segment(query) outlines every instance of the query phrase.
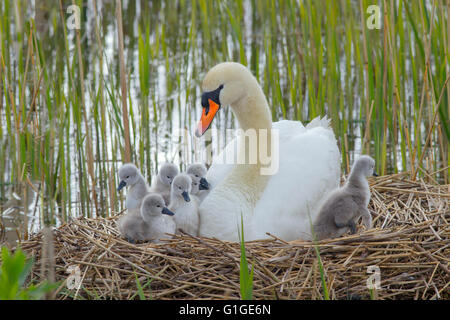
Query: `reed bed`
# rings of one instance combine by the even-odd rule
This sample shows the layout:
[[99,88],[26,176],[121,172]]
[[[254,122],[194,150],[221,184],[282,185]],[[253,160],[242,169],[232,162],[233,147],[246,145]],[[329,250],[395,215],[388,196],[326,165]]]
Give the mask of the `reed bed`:
[[[247,65],[261,84],[269,102],[273,120],[288,119],[308,122],[318,115],[330,117],[341,150],[343,171],[348,171],[355,154],[366,153],[374,156],[380,175],[408,171],[423,179],[428,174],[441,183],[449,182],[450,97],[448,51],[450,47],[450,0],[408,1],[403,0],[379,1],[381,29],[367,29],[368,8],[374,1],[287,0],[283,1],[264,0],[210,1],[205,0],[123,1],[4,0],[0,4],[0,206],[7,201],[10,188],[21,197],[25,206],[29,198],[38,198],[34,211],[41,224],[57,226],[76,216],[105,217],[123,207],[123,199],[116,194],[116,170],[124,161],[134,161],[150,181],[162,161],[174,161],[182,169],[189,163],[200,160],[195,150],[184,146],[194,142],[192,135],[200,113],[201,80],[213,65],[223,61],[236,61]],[[223,129],[234,128],[236,124],[229,108],[223,108],[213,125]],[[80,29],[68,28],[72,14],[67,11],[72,4],[80,9]],[[174,139],[177,129],[186,129],[191,134]],[[219,151],[217,141],[213,141],[214,151]],[[33,185],[33,193],[25,191]]]
[[[448,299],[450,290],[450,222],[450,186],[435,185],[423,182],[411,181],[405,173],[371,179],[372,200],[369,208],[374,217],[374,228],[359,234],[314,243],[301,240],[286,242],[273,236],[269,239],[245,243],[248,262],[254,265],[253,299],[323,299],[323,292],[315,247],[319,248],[321,260],[323,264],[330,299]],[[56,279],[62,282],[56,293],[57,299],[133,299],[139,297],[149,299],[240,299],[239,280],[240,244],[215,239],[180,235],[161,244],[140,243],[132,245],[119,236],[115,222],[120,214],[109,218],[77,218],[54,230],[55,264]],[[39,262],[41,258],[42,235],[38,232],[20,246],[37,260],[30,281],[40,281]],[[380,267],[381,288],[371,292],[366,285],[369,266]],[[70,290],[65,286],[70,265],[80,267],[81,287]]]

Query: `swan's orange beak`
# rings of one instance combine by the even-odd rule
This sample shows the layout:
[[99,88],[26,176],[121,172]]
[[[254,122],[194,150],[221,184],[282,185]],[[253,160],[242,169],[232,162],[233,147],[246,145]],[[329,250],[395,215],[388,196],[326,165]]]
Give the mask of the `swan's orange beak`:
[[217,103],[210,99],[208,99],[209,107],[210,108],[203,108],[203,110],[202,115],[197,127],[195,134],[197,137],[201,137],[209,127],[211,124],[216,114],[220,107]]

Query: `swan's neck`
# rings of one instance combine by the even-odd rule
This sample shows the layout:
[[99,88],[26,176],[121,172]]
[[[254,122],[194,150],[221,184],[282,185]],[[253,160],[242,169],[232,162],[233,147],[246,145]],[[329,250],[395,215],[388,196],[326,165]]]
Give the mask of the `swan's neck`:
[[[260,153],[261,143],[267,143],[266,148],[266,153],[271,151],[271,132],[272,124],[271,113],[265,96],[259,84],[255,81],[254,87],[249,88],[247,95],[233,104],[231,106],[242,130],[246,133],[253,130],[257,138],[252,141],[257,143],[257,148],[251,148],[249,143],[251,143],[249,139],[241,139],[238,149],[238,158],[245,159],[245,164],[236,164],[227,179],[227,182],[240,189],[242,193],[247,195],[250,203],[255,206],[266,186],[270,176],[261,174],[261,162]],[[249,150],[258,153],[254,156],[257,162],[249,162],[250,158]]]
[[151,215],[147,213],[141,213],[141,217],[144,222],[144,223],[149,224],[150,224],[155,220],[155,216]]
[[366,179],[363,175],[352,172],[351,172],[348,179],[347,185],[349,188],[362,189],[368,187],[368,183]]
[[[261,88],[256,80],[248,86],[246,95],[231,105],[234,113],[244,134],[243,139],[241,137],[238,149],[238,158],[242,159],[246,159],[245,163],[249,163],[248,170],[252,170],[254,175],[257,169],[259,171],[261,167],[261,159],[262,147],[267,151],[263,155],[267,155],[271,153],[271,134],[272,124],[271,113],[265,96]],[[256,158],[256,162],[251,160],[252,156]],[[252,155],[248,154],[252,151]]]
[[272,125],[271,113],[265,96],[259,84],[255,83],[254,87],[250,89],[247,95],[241,99],[237,101],[231,106],[240,126],[243,130],[254,129],[271,129]]
[[170,209],[172,209],[179,208],[182,204],[183,206],[183,202],[186,202],[183,197],[176,195],[173,194],[173,192],[171,192],[170,197]]

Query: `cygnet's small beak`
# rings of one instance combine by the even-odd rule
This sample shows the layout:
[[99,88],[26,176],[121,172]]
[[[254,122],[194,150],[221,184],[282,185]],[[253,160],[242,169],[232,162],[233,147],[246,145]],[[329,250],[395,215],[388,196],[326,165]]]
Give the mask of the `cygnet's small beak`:
[[184,191],[182,194],[183,197],[186,202],[189,202],[190,200],[190,198],[188,192]]
[[380,176],[374,171],[373,172],[373,176],[378,177],[376,176]]
[[125,187],[126,185],[126,183],[123,179],[119,184],[118,189],[117,187],[117,191],[119,191]]
[[209,184],[207,180],[203,177],[200,179],[199,190],[209,190]]
[[165,206],[162,210],[162,214],[166,214],[167,215],[172,216],[175,214],[171,211],[166,207]]

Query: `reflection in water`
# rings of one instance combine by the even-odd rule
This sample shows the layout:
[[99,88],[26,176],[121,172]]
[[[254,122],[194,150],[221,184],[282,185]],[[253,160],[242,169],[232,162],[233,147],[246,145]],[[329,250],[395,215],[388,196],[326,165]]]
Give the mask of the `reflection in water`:
[[7,198],[6,202],[0,205],[0,225],[2,237],[0,238],[0,242],[4,241],[10,245],[14,245],[17,240],[22,239],[27,239],[29,232],[35,232],[39,230],[39,217],[37,214],[36,206],[37,192],[36,186],[25,185],[27,186],[23,186],[9,187],[7,193]]

